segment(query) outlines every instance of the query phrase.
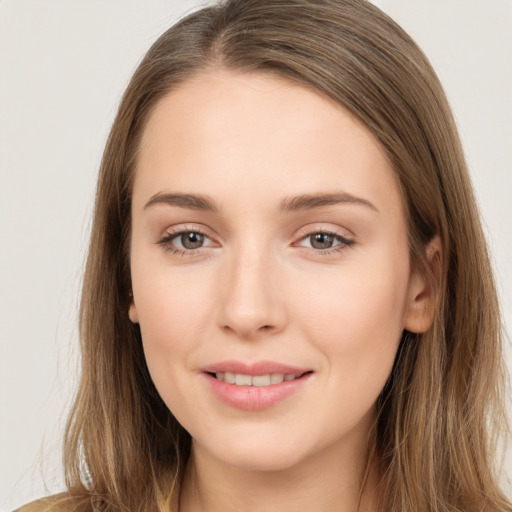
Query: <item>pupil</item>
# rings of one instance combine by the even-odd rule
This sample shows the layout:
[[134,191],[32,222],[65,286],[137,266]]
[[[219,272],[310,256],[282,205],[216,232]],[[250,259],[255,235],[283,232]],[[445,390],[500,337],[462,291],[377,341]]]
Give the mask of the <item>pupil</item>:
[[190,232],[181,236],[181,242],[183,246],[187,249],[195,249],[200,247],[203,243],[204,239],[204,235],[198,233]]
[[311,236],[311,244],[313,248],[318,249],[327,249],[332,247],[333,241],[333,236],[325,233],[318,233]]

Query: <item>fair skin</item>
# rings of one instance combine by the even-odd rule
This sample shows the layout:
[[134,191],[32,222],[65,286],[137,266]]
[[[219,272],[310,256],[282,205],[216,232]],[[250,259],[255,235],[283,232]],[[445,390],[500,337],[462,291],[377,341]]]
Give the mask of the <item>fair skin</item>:
[[[128,316],[140,325],[149,372],[163,400],[194,440],[180,497],[180,512],[207,511],[289,512],[299,510],[350,512],[356,511],[370,430],[375,418],[375,402],[389,376],[403,329],[423,332],[431,323],[430,293],[423,279],[411,269],[403,205],[393,171],[383,151],[369,131],[337,104],[306,88],[267,74],[243,74],[219,70],[204,72],[171,91],[157,106],[146,125],[137,164],[132,206],[131,266],[133,297]],[[376,471],[374,467],[363,493],[362,510],[374,510]],[[239,373],[241,381],[233,383],[218,380],[214,373]],[[266,381],[271,375],[291,373],[296,377],[280,383]],[[247,373],[262,379],[259,386],[246,384]]]

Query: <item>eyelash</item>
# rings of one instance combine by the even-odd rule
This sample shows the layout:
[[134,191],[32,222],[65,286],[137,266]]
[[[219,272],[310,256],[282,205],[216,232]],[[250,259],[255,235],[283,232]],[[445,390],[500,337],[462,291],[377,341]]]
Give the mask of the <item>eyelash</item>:
[[[210,237],[204,232],[196,228],[192,229],[184,229],[177,231],[167,233],[156,243],[163,248],[166,253],[170,253],[186,257],[195,255],[202,247],[186,250],[180,249],[172,245],[173,240],[185,234],[191,233],[198,234],[210,239]],[[313,251],[317,255],[321,255],[323,256],[343,251],[344,249],[353,245],[354,241],[349,239],[342,235],[333,231],[323,230],[314,230],[299,239],[299,242],[318,234],[321,234],[333,237],[339,244],[331,248],[322,250],[309,247],[302,247],[306,252]]]
[[172,245],[172,241],[177,238],[184,234],[191,233],[198,234],[210,239],[210,237],[204,232],[199,229],[196,228],[192,229],[182,229],[177,231],[171,232],[166,233],[161,239],[157,241],[157,244],[161,246],[166,253],[170,253],[182,256],[192,256],[196,254],[198,250],[202,248],[186,250],[180,249]]
[[329,236],[333,237],[334,241],[340,242],[339,244],[330,248],[322,250],[323,249],[316,249],[312,247],[301,247],[301,249],[306,250],[303,252],[308,252],[313,251],[315,255],[326,256],[335,253],[339,253],[354,244],[354,240],[351,240],[344,236],[336,232],[327,230],[320,230],[322,229],[312,231],[307,234],[299,239],[299,242],[307,239],[315,235],[320,234]]

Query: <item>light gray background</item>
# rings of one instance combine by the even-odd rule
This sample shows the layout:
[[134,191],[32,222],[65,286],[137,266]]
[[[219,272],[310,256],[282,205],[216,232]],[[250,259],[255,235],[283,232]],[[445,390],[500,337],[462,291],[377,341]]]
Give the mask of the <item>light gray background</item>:
[[[77,302],[89,226],[96,175],[106,135],[124,87],[143,53],[162,31],[183,14],[199,4],[193,0],[0,0],[0,350],[0,509],[9,510],[22,503],[62,488],[60,440],[64,418],[77,377],[76,330]],[[397,20],[422,46],[438,72],[450,98],[462,136],[495,263],[504,314],[509,334],[512,326],[512,174],[512,0],[375,0],[376,4]],[[505,456],[505,475],[512,475],[512,455]]]

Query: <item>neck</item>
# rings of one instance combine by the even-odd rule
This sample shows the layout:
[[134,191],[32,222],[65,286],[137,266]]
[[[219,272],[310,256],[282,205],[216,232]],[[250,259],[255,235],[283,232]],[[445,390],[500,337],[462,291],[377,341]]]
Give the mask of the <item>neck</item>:
[[300,510],[315,510],[315,512],[354,512],[359,510],[369,512],[376,510],[376,489],[378,474],[375,463],[367,465],[368,456],[367,443],[364,443],[364,449],[355,450],[353,444],[349,450],[341,446],[332,446],[291,467],[272,471],[249,470],[225,464],[213,457],[197,443],[193,442],[191,456],[188,462],[181,490],[179,512],[233,512],[241,510],[245,512],[290,512]]

